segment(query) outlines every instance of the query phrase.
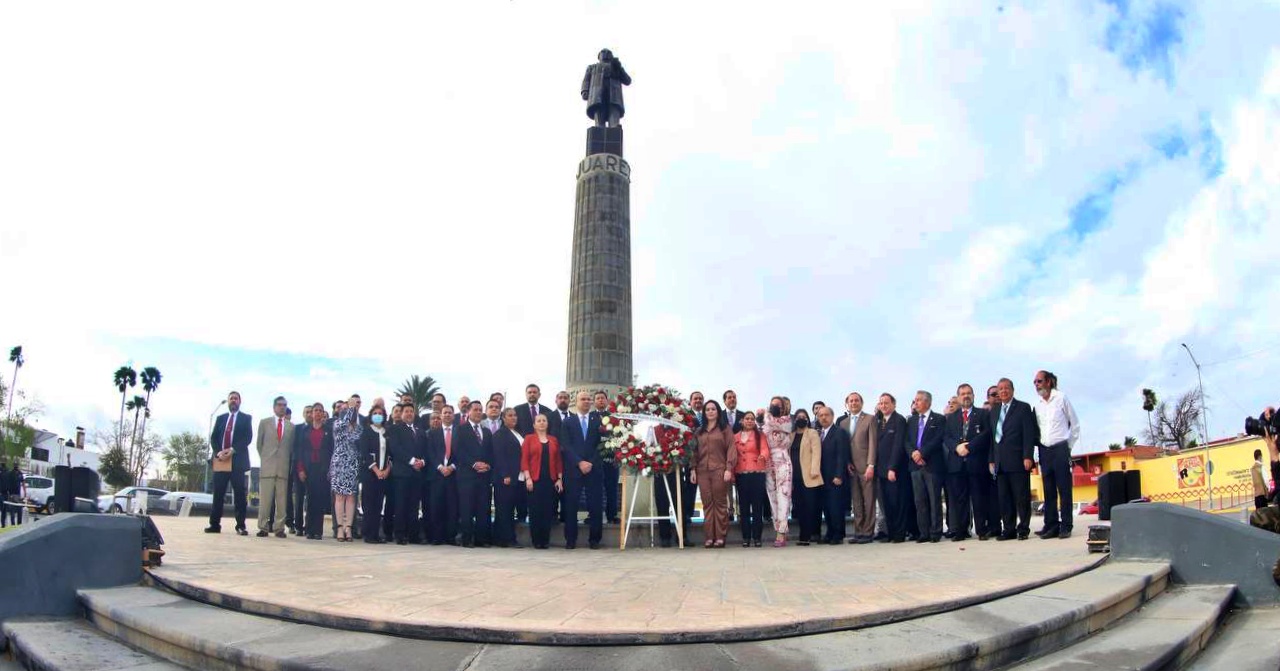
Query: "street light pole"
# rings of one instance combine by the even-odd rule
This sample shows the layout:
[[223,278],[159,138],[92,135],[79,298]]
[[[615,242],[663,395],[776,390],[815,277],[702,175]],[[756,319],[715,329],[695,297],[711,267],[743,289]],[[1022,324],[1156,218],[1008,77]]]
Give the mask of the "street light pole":
[[1203,437],[1205,444],[1205,467],[1206,471],[1209,503],[1209,509],[1212,510],[1213,506],[1212,479],[1212,472],[1209,445],[1210,440],[1207,425],[1207,410],[1205,402],[1201,372],[1201,367],[1187,343],[1182,343],[1182,347],[1187,351],[1197,371],[1198,385],[1198,391],[1201,407],[1201,414]]

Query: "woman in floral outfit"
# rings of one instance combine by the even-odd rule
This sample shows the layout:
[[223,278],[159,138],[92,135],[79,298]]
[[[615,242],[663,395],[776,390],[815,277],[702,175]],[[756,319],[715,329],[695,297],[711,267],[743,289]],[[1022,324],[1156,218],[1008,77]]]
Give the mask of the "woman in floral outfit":
[[786,545],[789,528],[788,520],[792,505],[793,469],[789,452],[793,438],[793,426],[791,417],[785,413],[783,398],[775,396],[771,399],[769,408],[764,420],[764,431],[769,450],[770,466],[766,471],[766,490],[773,516],[773,524],[777,535],[774,543],[774,547],[782,547]]

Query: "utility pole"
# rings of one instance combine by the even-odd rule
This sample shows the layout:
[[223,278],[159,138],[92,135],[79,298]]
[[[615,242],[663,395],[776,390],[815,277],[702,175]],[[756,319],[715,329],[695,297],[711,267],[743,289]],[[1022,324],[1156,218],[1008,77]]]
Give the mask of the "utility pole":
[[1209,504],[1209,510],[1213,509],[1212,474],[1211,461],[1209,447],[1210,440],[1207,425],[1207,409],[1205,405],[1201,368],[1192,351],[1186,343],[1182,343],[1182,347],[1187,351],[1197,371],[1198,385],[1198,391],[1201,407],[1201,414],[1203,437],[1205,444],[1205,465],[1207,481]]

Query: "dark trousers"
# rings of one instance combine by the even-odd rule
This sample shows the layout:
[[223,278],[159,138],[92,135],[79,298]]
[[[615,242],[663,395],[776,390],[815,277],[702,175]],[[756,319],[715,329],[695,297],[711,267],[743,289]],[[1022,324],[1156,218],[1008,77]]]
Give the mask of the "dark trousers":
[[517,543],[514,516],[514,510],[517,492],[524,490],[525,486],[517,477],[511,477],[511,484],[503,484],[501,479],[497,479],[493,486],[493,493],[495,513],[493,527],[493,544],[500,546],[509,546]]
[[761,472],[740,473],[736,477],[736,487],[738,495],[741,533],[744,542],[761,540],[764,510],[767,505],[767,497],[765,489],[765,474]]
[[419,524],[418,509],[421,499],[421,489],[422,481],[415,473],[406,477],[394,478],[392,489],[394,513],[391,537],[397,541],[408,540],[412,532],[415,536]]
[[890,540],[900,540],[906,537],[906,511],[903,500],[904,488],[904,482],[901,477],[896,481],[890,481],[886,478],[879,478],[879,490],[881,507],[885,518],[886,532]]
[[932,471],[921,469],[911,472],[912,493],[916,514],[917,526],[920,531],[919,537],[929,539],[940,538],[943,532],[941,489],[941,482],[942,476]]
[[1030,499],[1030,473],[1026,471],[1014,472],[999,471],[997,475],[998,498],[1002,521],[1003,535],[1008,537],[1014,535],[1025,536],[1029,534],[1031,510]]
[[417,512],[414,517],[406,521],[408,541],[413,543],[424,542],[429,542],[431,536],[430,527],[432,523],[431,518],[431,490],[433,483],[427,476],[425,472],[420,472],[414,475],[413,491],[418,497],[418,501],[411,506],[415,511],[421,511],[419,517]]
[[428,482],[429,508],[428,541],[433,544],[454,543],[457,535],[458,509],[457,474],[440,479],[433,479]]
[[387,539],[393,538],[395,523],[396,492],[398,488],[399,484],[398,480],[390,477],[383,481],[386,488],[385,493],[385,501],[381,523],[381,530],[382,538]]
[[489,477],[474,477],[464,480],[459,480],[457,484],[457,508],[460,519],[459,530],[462,545],[488,545],[491,537],[491,523],[490,512],[491,490]]
[[844,510],[845,506],[842,500],[843,490],[839,485],[825,484],[821,487],[822,493],[822,515],[825,519],[826,529],[824,539],[829,543],[835,543],[842,542],[845,537],[845,519]]
[[614,520],[619,518],[619,469],[616,463],[605,462],[603,467],[604,505],[605,520]]
[[213,472],[213,498],[210,519],[210,527],[220,529],[224,511],[225,497],[228,485],[232,488],[236,529],[244,529],[247,505],[245,473],[241,472]]
[[804,542],[820,540],[821,521],[823,505],[822,497],[824,488],[820,486],[814,487],[805,487],[802,483],[799,489],[793,489],[793,506],[794,516],[800,525],[799,541]]
[[972,502],[969,492],[969,474],[963,470],[959,472],[949,472],[946,476],[946,514],[948,529],[954,536],[969,536],[973,520],[972,507]]
[[575,466],[569,466],[565,479],[565,495],[561,504],[565,521],[565,541],[567,546],[576,546],[578,535],[578,516],[581,496],[585,491],[586,499],[586,510],[589,520],[589,543],[598,544],[602,537],[603,478],[600,463],[595,462],[590,473],[584,476]]
[[526,487],[521,483],[522,486],[515,491],[514,516],[517,521],[529,522],[529,500],[534,495],[528,492]]
[[[670,500],[676,496],[677,487],[681,488],[680,494],[682,531],[686,547],[692,543],[690,536],[690,523],[695,507],[695,499],[698,487],[688,481],[689,468],[683,468],[678,482],[674,472],[662,475],[666,482],[666,487],[660,482],[655,483],[655,505],[659,515],[669,515],[674,502]],[[658,524],[659,537],[664,545],[674,541],[673,526],[668,520],[660,520]],[[670,496],[667,495],[670,488]]]
[[918,538],[921,534],[918,523],[918,519],[909,470],[897,474],[899,481],[899,502],[901,518],[907,535]]
[[331,492],[328,480],[327,468],[323,466],[315,466],[308,470],[305,487],[306,493],[306,511],[305,522],[307,536],[322,537],[324,532],[323,521],[331,501]]
[[363,517],[363,535],[365,539],[377,539],[381,536],[382,516],[387,496],[389,480],[380,479],[371,474],[362,477],[360,507]]
[[296,463],[290,473],[289,486],[291,490],[289,496],[291,511],[287,523],[300,534],[305,530],[305,512],[308,508],[308,486],[297,478]]
[[534,491],[530,493],[526,491],[530,528],[531,543],[536,547],[545,547],[549,545],[552,522],[555,516],[555,510],[557,495],[553,484],[548,481],[544,472],[544,480],[535,484]]
[[1066,440],[1056,444],[1040,447],[1040,467],[1042,478],[1044,501],[1044,528],[1050,530],[1056,529],[1068,531],[1073,528],[1073,486],[1071,470],[1070,449]]
[[[980,518],[985,514],[986,522],[986,536],[997,536],[1001,534],[1002,523],[998,497],[998,489],[995,477],[988,472],[970,476],[970,495],[974,503],[975,517]],[[975,527],[977,523],[975,519]]]
[[0,527],[7,526],[7,521],[11,521],[15,525],[22,525],[22,515],[24,508],[22,504],[8,501],[8,495],[2,495],[0,498]]

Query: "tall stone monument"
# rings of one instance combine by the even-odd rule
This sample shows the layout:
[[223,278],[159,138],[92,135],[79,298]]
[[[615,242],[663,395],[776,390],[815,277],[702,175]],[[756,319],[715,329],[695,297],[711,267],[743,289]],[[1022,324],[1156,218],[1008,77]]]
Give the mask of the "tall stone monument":
[[594,125],[587,130],[586,155],[578,166],[571,277],[566,372],[566,388],[571,391],[605,389],[613,394],[632,383],[632,321],[629,193],[630,167],[623,157],[623,130],[619,123],[625,112],[621,88],[632,81],[620,62],[607,48],[599,53],[598,62],[588,66],[580,91]]

